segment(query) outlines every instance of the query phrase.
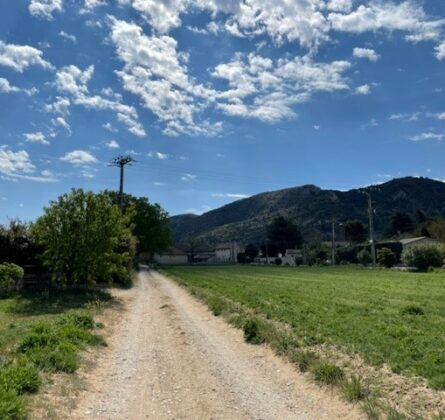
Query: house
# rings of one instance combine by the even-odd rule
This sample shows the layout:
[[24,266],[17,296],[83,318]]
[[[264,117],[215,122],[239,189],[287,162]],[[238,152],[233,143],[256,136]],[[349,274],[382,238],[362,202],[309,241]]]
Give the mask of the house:
[[402,244],[403,250],[405,250],[411,248],[415,246],[429,244],[435,244],[439,243],[435,240],[428,237],[422,236],[423,237],[409,238],[401,239],[398,241]]
[[237,259],[238,253],[242,252],[241,247],[237,243],[233,242],[231,243],[218,245],[215,249],[215,262],[220,263],[236,263]]
[[282,263],[282,265],[293,266],[297,265],[296,263],[297,259],[299,259],[303,260],[303,254],[301,250],[295,249],[286,249],[284,256],[281,257]]
[[188,255],[183,252],[177,249],[172,249],[168,253],[160,255],[161,254],[155,254],[153,257],[154,262],[160,265],[184,265],[188,263]]

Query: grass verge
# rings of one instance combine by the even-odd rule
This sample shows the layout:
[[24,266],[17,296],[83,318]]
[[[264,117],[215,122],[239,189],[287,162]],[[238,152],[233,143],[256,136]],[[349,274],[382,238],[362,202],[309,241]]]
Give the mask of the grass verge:
[[90,292],[86,294],[77,292],[46,291],[37,295],[0,300],[0,419],[27,419],[30,411],[28,395],[36,393],[48,375],[54,372],[72,373],[78,369],[80,361],[79,351],[89,345],[105,345],[104,339],[95,333],[96,326],[93,316],[100,310],[105,302],[111,299],[105,292]]

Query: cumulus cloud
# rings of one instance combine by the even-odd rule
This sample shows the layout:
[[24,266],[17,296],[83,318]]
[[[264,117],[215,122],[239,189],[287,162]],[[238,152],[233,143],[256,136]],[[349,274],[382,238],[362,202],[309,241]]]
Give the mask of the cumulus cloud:
[[32,163],[28,152],[23,150],[15,152],[11,150],[8,146],[4,145],[0,147],[0,174],[2,174],[4,179],[16,181],[22,179],[37,182],[55,182],[56,180],[52,174],[42,174],[42,176],[36,176],[32,174],[36,171],[36,167]]
[[49,143],[49,141],[47,140],[45,135],[41,132],[36,132],[34,133],[25,133],[24,136],[27,142],[34,143],[40,143],[46,145],[50,144]]
[[34,16],[51,20],[53,19],[53,12],[61,12],[63,8],[63,0],[31,0],[28,9],[30,13]]
[[371,86],[367,84],[359,86],[355,89],[355,93],[359,95],[369,95],[371,92]]
[[202,121],[197,122],[195,117],[205,106],[207,101],[211,101],[215,92],[201,85],[196,85],[188,76],[185,64],[187,57],[177,51],[177,42],[174,38],[167,36],[146,36],[138,25],[111,18],[111,38],[116,47],[118,57],[124,64],[124,68],[117,73],[121,79],[125,89],[141,98],[144,106],[156,115],[166,126],[164,132],[168,135],[188,134],[193,135],[210,135],[217,134],[220,130],[220,125]]
[[333,29],[339,31],[355,33],[360,33],[372,31],[399,31],[406,32],[406,40],[413,42],[417,42],[429,40],[436,40],[440,38],[445,23],[445,19],[434,20],[429,18],[419,3],[411,0],[408,0],[397,3],[390,1],[374,0],[365,5],[363,4],[349,13],[331,13],[328,17]]
[[445,41],[442,41],[435,49],[435,55],[438,60],[443,60],[445,57]]
[[91,95],[88,88],[88,83],[91,79],[94,73],[94,66],[90,66],[83,71],[76,66],[72,65],[61,68],[57,71],[55,83],[58,91],[62,94],[71,96],[71,102],[76,105],[82,106],[88,109],[101,110],[107,110],[115,112],[118,120],[127,126],[128,131],[137,136],[144,137],[146,133],[143,127],[138,120],[138,113],[134,107],[122,103],[117,100],[113,100],[97,95]]
[[0,65],[9,67],[16,71],[21,73],[30,66],[35,65],[47,69],[51,69],[53,68],[51,64],[42,58],[43,52],[33,47],[25,45],[7,44],[0,40]]
[[120,146],[118,142],[114,140],[112,140],[110,141],[105,143],[106,147],[110,149],[116,149],[120,148]]
[[7,79],[0,77],[0,93],[17,93],[22,92],[30,96],[35,94],[39,91],[35,88],[29,89],[25,89],[21,88],[11,85],[9,81]]
[[381,57],[377,54],[375,50],[367,48],[358,48],[358,47],[353,49],[353,56],[357,58],[365,58],[373,62],[377,62],[379,59]]
[[90,153],[86,151],[82,150],[77,150],[67,153],[59,159],[62,161],[67,162],[75,166],[86,166],[98,163],[98,160]]
[[214,70],[213,76],[227,81],[229,89],[217,94],[218,102],[217,107],[228,115],[255,118],[267,122],[274,122],[287,118],[295,117],[294,105],[307,101],[315,92],[330,92],[350,89],[343,73],[350,68],[350,63],[346,61],[335,61],[331,63],[317,63],[307,56],[282,59],[275,61],[252,53],[247,55],[237,54],[231,62],[218,65]]

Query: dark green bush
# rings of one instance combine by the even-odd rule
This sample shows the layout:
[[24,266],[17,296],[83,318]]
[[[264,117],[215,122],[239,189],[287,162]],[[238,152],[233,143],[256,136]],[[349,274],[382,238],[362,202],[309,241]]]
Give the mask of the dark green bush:
[[296,364],[301,372],[307,372],[311,367],[319,362],[319,358],[314,352],[306,351],[293,351],[289,357],[291,362]]
[[382,248],[377,251],[377,260],[380,265],[384,267],[389,268],[393,267],[397,262],[397,257],[396,255],[391,249],[387,248]]
[[426,245],[421,245],[412,247],[405,250],[403,254],[403,261],[407,266],[414,267],[421,271],[426,271],[430,267],[441,267],[443,264],[445,254],[442,246],[431,244]]
[[0,297],[6,295],[15,289],[20,281],[23,279],[24,272],[22,268],[12,263],[4,263],[0,265]]
[[261,335],[260,330],[259,324],[257,320],[252,318],[249,318],[244,322],[243,327],[245,341],[252,344],[260,344],[264,342],[265,338]]
[[366,266],[372,263],[372,256],[370,252],[366,249],[361,249],[357,254],[357,258],[358,262],[364,266]]

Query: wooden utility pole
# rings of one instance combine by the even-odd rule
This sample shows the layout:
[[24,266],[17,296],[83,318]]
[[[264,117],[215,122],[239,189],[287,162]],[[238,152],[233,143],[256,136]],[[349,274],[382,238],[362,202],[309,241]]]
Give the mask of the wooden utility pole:
[[376,257],[376,252],[374,236],[374,229],[373,212],[373,208],[372,197],[370,192],[368,193],[367,191],[368,201],[368,209],[369,225],[370,237],[371,251],[373,262],[373,264],[375,267],[377,262]]
[[335,266],[336,264],[336,244],[335,225],[335,219],[332,219],[332,265]]
[[123,214],[124,210],[123,194],[124,184],[124,169],[126,165],[130,165],[131,166],[133,162],[137,162],[129,155],[125,156],[121,155],[116,157],[111,161],[111,166],[119,167],[120,169],[120,174],[119,197],[119,203],[121,214]]

